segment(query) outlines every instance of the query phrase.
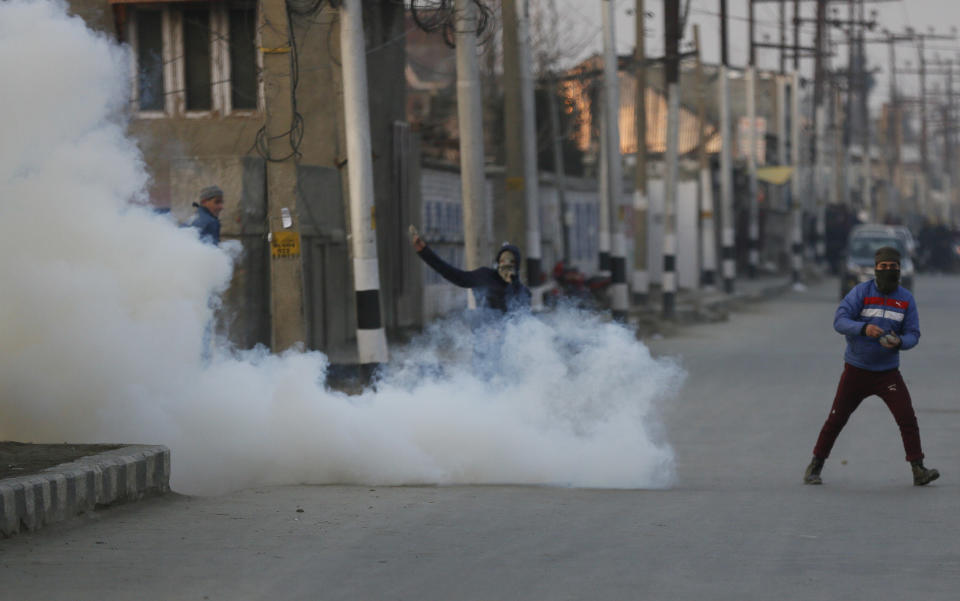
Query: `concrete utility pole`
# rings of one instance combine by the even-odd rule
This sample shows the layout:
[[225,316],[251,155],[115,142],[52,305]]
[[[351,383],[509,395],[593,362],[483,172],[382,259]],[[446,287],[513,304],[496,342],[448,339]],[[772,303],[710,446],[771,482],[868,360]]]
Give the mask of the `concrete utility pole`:
[[792,245],[791,249],[792,257],[792,280],[795,287],[802,283],[803,261],[803,205],[800,192],[801,152],[801,135],[800,120],[801,104],[800,97],[801,93],[799,71],[795,69],[791,77],[791,162],[794,168],[794,172],[791,181]]
[[478,22],[475,4],[470,0],[456,0],[456,51],[458,120],[460,139],[461,185],[464,240],[466,269],[471,270],[487,264],[491,257],[487,232],[487,205],[485,181],[482,121],[483,109],[477,53],[477,33]]
[[921,159],[921,169],[922,177],[920,181],[920,207],[921,213],[926,215],[928,207],[929,160],[928,151],[928,116],[927,111],[926,66],[924,36],[920,36],[917,42],[920,91],[921,131],[920,151]]
[[756,157],[758,150],[758,134],[756,124],[756,71],[755,67],[756,55],[756,49],[754,43],[754,0],[748,0],[749,16],[749,64],[745,73],[747,116],[748,122],[747,160],[748,176],[748,203],[749,219],[748,232],[749,236],[748,251],[748,276],[752,279],[757,276],[759,261],[759,223],[758,190],[756,174]]
[[825,138],[826,126],[825,87],[825,71],[824,67],[826,23],[826,14],[827,0],[817,0],[816,5],[815,67],[814,82],[814,122],[815,134],[813,140],[814,168],[814,185],[816,208],[815,258],[818,265],[823,265],[826,259],[825,248],[825,202],[823,186]]
[[[779,74],[774,76],[776,99],[777,143],[776,151],[777,151],[776,161],[778,165],[785,166],[790,164],[788,160],[789,118],[788,80],[786,76]],[[787,207],[791,207],[790,190],[788,186],[777,186],[776,193],[778,200]],[[789,255],[791,242],[789,234],[782,241],[784,251]]]
[[664,0],[665,64],[665,79],[668,105],[665,165],[666,169],[665,180],[663,270],[662,309],[663,317],[669,319],[674,318],[677,287],[675,270],[676,260],[676,228],[675,217],[677,196],[679,129],[679,39],[680,35],[679,8],[679,0]]
[[647,245],[647,214],[649,205],[647,191],[646,96],[645,9],[644,0],[636,0],[635,14],[636,26],[636,39],[634,53],[637,83],[635,98],[635,135],[637,142],[637,148],[634,178],[635,186],[633,202],[634,214],[633,218],[634,232],[634,267],[632,286],[635,304],[645,305],[649,298],[649,283]]
[[861,199],[863,207],[869,213],[871,222],[877,220],[872,192],[871,123],[869,111],[869,93],[867,77],[867,56],[865,50],[865,39],[864,32],[867,25],[865,21],[865,6],[863,0],[859,0],[859,34],[857,42],[857,47],[859,55],[858,83],[859,97],[859,111],[861,120],[861,135],[862,157],[861,164],[862,172]]
[[561,257],[565,266],[570,264],[570,228],[573,216],[569,212],[566,200],[565,190],[566,186],[565,171],[562,143],[564,138],[559,115],[557,96],[558,92],[556,78],[551,78],[547,94],[548,107],[551,131],[551,142],[554,165],[554,184],[557,195],[562,234],[562,250]]
[[290,147],[288,133],[294,118],[291,81],[292,61],[289,16],[284,2],[263,0],[260,13],[261,44],[265,50],[263,54],[263,73],[265,97],[265,138],[269,152],[266,166],[268,222],[271,243],[270,286],[271,350],[278,352],[303,344],[306,339],[304,311],[302,262],[297,212],[297,179],[296,150]]
[[[523,164],[526,235],[526,261],[528,284],[532,287],[539,286],[542,281],[539,183],[536,119],[534,97],[534,83],[532,75],[532,58],[530,46],[529,9],[529,0],[519,0],[517,19],[517,54],[523,116],[522,120]],[[539,294],[533,301],[537,303],[540,299]]]
[[721,150],[721,208],[722,230],[722,266],[724,282],[724,291],[728,294],[733,294],[735,287],[736,264],[735,259],[735,217],[733,213],[733,189],[732,142],[730,122],[730,97],[728,67],[728,27],[727,0],[720,0],[721,42],[720,95],[720,116],[722,145]]
[[[502,23],[504,110],[506,230],[507,240],[523,249],[527,249],[527,242],[526,173],[524,162],[524,133],[523,99],[520,50],[519,11],[517,3],[524,0],[503,0],[501,8]],[[458,3],[457,6],[472,4],[472,2]]]
[[[570,230],[574,217],[566,202],[566,189],[565,168],[563,152],[564,133],[561,124],[558,103],[559,87],[555,72],[549,76],[547,98],[551,132],[551,137],[554,168],[554,186],[556,190],[562,234],[562,248],[561,257],[565,266],[569,265],[571,258],[571,243]],[[550,14],[557,15],[556,0],[549,0],[549,5]],[[559,39],[559,32],[557,28],[558,20],[554,19],[552,34],[555,39]],[[547,62],[544,61],[544,71],[548,70]]]
[[606,162],[609,228],[612,239],[610,265],[612,274],[610,291],[612,315],[615,320],[626,321],[629,305],[629,293],[626,281],[626,262],[625,257],[626,243],[623,222],[621,199],[623,184],[619,128],[619,112],[620,104],[618,70],[614,32],[615,4],[613,0],[603,0],[604,58],[604,91],[607,162]]
[[357,338],[359,363],[363,366],[371,366],[388,361],[386,337],[381,317],[381,305],[374,197],[372,156],[367,85],[366,53],[361,0],[345,0],[340,9],[341,55],[343,78],[345,126],[346,130],[350,203],[350,219],[357,320]]
[[713,189],[707,149],[707,141],[705,133],[706,123],[706,89],[702,63],[699,29],[699,25],[694,25],[693,29],[696,52],[696,76],[698,92],[698,147],[700,184],[699,188],[700,198],[699,216],[700,226],[702,266],[701,281],[704,287],[711,290],[715,289],[716,257],[716,247],[713,203]]
[[885,207],[880,212],[880,219],[884,218],[887,212],[895,209],[899,213],[900,177],[901,167],[900,142],[900,111],[896,79],[897,75],[896,58],[896,48],[897,36],[889,31],[885,39],[888,45],[890,88],[889,93],[890,97],[886,135],[886,142],[888,162],[888,190]]
[[747,67],[744,75],[745,85],[747,118],[748,122],[747,137],[748,203],[747,201],[749,222],[748,229],[749,240],[748,247],[748,276],[753,280],[757,275],[759,260],[759,235],[758,190],[756,174],[756,154],[758,150],[758,134],[756,126],[756,70],[752,64]]

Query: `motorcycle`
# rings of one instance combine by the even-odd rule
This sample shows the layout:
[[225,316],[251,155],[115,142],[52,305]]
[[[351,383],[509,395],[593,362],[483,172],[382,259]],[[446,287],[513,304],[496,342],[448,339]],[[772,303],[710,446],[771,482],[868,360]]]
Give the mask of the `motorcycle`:
[[609,297],[607,293],[612,281],[609,275],[588,276],[575,267],[569,266],[562,261],[558,261],[551,272],[555,284],[544,296],[544,304],[549,307],[555,307],[565,303],[581,309],[596,310],[602,310],[609,307]]

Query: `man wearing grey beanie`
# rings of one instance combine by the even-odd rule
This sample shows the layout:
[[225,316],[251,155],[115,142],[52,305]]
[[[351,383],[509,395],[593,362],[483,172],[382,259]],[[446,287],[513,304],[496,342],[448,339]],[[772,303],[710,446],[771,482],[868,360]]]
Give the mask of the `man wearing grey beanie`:
[[224,206],[223,191],[216,185],[203,188],[199,194],[198,203],[192,203],[197,210],[188,225],[198,230],[201,241],[218,246],[220,239],[220,225],[219,216]]

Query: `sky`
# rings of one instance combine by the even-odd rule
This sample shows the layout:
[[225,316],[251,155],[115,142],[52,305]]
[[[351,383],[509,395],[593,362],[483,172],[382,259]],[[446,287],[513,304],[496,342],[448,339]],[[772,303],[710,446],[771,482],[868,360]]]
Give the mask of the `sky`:
[[[934,26],[936,34],[950,34],[951,25],[960,27],[960,3],[955,0],[896,0],[868,3],[866,11],[877,10],[878,32],[884,28],[902,33],[907,26],[923,32]],[[705,62],[717,63],[720,57],[719,0],[690,0],[690,18],[684,33],[683,44],[692,44],[692,24],[699,24]],[[602,51],[602,0],[555,0],[558,8],[581,23],[581,31],[595,40],[588,48],[598,52]],[[731,66],[744,66],[748,58],[747,0],[728,0],[729,24],[729,51]],[[617,0],[616,4],[617,42],[618,54],[631,53],[635,42],[635,0]],[[648,55],[659,56],[663,54],[663,0],[646,0],[645,7],[648,15],[646,48]],[[870,62],[883,71],[876,74],[878,87],[870,101],[873,108],[887,99],[889,54],[887,44],[871,44],[868,50]],[[777,2],[757,2],[755,10],[758,38],[766,34],[773,43],[779,41],[779,6]],[[960,40],[928,41],[928,61],[938,52],[943,60],[960,56]],[[915,69],[917,62],[916,44],[904,43],[897,46],[898,69]],[[779,67],[778,51],[770,49],[758,50],[758,67],[774,69]],[[919,89],[917,75],[898,76],[898,82],[908,94],[915,94]],[[802,25],[802,45],[812,46],[815,28],[812,23]],[[803,18],[814,18],[815,2],[803,0],[800,4]],[[802,60],[801,71],[803,76],[812,77],[813,59]],[[787,21],[789,30],[793,12],[793,0],[787,0]],[[840,18],[847,18],[847,4],[830,3],[840,7]],[[846,63],[845,54],[834,59],[840,66]],[[788,32],[788,45],[793,42]],[[908,60],[912,62],[912,67],[905,66]]]

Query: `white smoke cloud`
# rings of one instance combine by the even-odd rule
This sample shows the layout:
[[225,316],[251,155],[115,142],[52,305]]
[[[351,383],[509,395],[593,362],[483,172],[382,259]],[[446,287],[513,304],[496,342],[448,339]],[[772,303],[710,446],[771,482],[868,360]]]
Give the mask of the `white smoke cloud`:
[[376,388],[351,397],[324,387],[327,358],[318,352],[275,355],[219,349],[207,365],[200,361],[204,328],[212,316],[207,299],[223,290],[231,277],[229,253],[199,242],[195,233],[140,207],[149,177],[135,143],[126,137],[122,118],[129,99],[129,53],[106,37],[91,32],[58,1],[0,1],[0,105],[6,129],[0,145],[0,439],[45,442],[118,442],[168,445],[172,449],[173,487],[181,492],[211,494],[262,484],[303,483],[517,483],[601,487],[666,487],[673,481],[673,454],[659,427],[658,406],[679,388],[684,372],[672,362],[656,358],[625,329],[573,311],[515,320],[476,336],[491,350],[483,366],[471,349],[478,340],[460,318],[436,324],[408,349],[394,349],[394,359]]

